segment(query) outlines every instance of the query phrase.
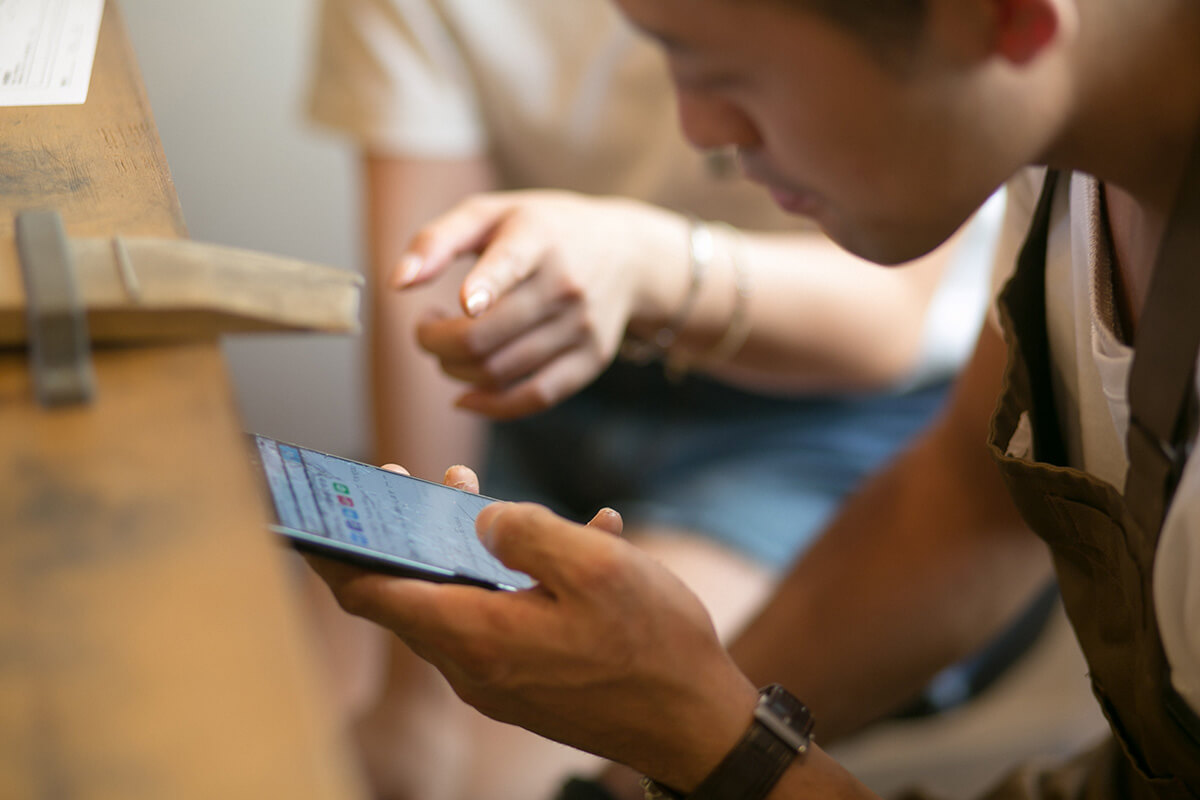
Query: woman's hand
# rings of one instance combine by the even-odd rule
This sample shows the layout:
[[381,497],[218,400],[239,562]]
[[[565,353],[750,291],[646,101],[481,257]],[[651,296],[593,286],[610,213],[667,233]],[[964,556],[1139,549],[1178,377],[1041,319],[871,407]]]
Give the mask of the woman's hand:
[[[528,573],[538,582],[533,589],[510,592],[392,577],[320,559],[310,559],[346,611],[369,618],[397,633],[413,650],[436,666],[464,700],[490,716],[626,764],[685,791],[695,786],[736,742],[749,723],[757,692],[726,654],[701,603],[670,572],[619,536],[620,517],[607,509],[585,526],[571,523],[536,505],[496,503],[481,511],[476,528],[483,544],[508,567]],[[457,466],[447,472],[446,483],[471,490],[478,487],[473,472]]]
[[471,385],[457,405],[497,418],[524,416],[554,405],[590,383],[614,359],[631,316],[660,293],[651,288],[678,283],[682,294],[687,256],[687,227],[684,218],[648,205],[622,199],[590,198],[563,192],[531,191],[480,195],[467,200],[418,232],[396,270],[394,289],[415,285],[436,277],[458,256],[476,254],[479,258],[461,286],[460,299],[464,314],[428,313],[417,326],[419,343],[439,359],[445,372]]

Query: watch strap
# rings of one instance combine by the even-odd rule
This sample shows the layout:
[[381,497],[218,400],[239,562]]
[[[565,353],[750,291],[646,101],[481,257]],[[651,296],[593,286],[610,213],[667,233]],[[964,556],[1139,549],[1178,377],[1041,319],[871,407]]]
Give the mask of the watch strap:
[[[761,690],[752,722],[737,744],[693,791],[686,795],[687,800],[761,800],[766,797],[796,756],[806,753],[811,743],[813,719],[807,708],[778,685],[772,685]],[[683,800],[684,794],[644,777],[642,784],[647,800]]]
[[764,799],[797,755],[797,751],[767,727],[756,717],[739,742],[689,796],[687,800],[759,800]]

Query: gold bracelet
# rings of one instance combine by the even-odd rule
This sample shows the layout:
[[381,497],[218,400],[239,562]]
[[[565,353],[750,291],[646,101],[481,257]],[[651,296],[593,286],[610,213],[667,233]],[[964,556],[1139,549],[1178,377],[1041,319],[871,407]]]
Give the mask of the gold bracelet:
[[730,225],[722,225],[729,235],[729,257],[735,279],[735,305],[726,329],[721,338],[711,349],[701,356],[699,360],[706,363],[720,363],[735,357],[749,337],[751,327],[750,305],[752,290],[749,272],[741,256],[741,238],[739,232]]
[[705,352],[695,355],[683,353],[667,354],[665,367],[668,377],[676,381],[682,378],[693,365],[709,365],[721,363],[732,358],[741,350],[749,336],[752,325],[749,305],[752,297],[752,287],[749,273],[741,256],[741,241],[739,232],[729,224],[719,223],[721,229],[726,232],[729,241],[728,258],[733,272],[735,293],[734,306],[725,330],[718,341]]
[[669,322],[657,330],[651,339],[647,340],[631,337],[627,337],[621,348],[621,356],[638,363],[646,363],[655,358],[666,358],[669,350],[677,341],[679,333],[695,305],[714,254],[714,244],[712,232],[706,223],[694,217],[688,217],[688,253],[690,280],[683,301]]

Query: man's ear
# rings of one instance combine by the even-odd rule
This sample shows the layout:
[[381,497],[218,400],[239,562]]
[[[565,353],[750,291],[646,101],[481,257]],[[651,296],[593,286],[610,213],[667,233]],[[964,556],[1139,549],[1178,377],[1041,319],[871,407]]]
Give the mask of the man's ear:
[[1055,38],[1060,28],[1060,9],[1054,0],[992,0],[995,25],[994,53],[1017,65],[1027,64],[1043,51]]

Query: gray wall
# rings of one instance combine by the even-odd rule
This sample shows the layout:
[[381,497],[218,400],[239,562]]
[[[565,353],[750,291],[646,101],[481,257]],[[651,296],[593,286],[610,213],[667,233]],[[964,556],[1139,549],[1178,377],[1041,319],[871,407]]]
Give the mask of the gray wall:
[[[192,239],[261,250],[350,269],[359,269],[357,189],[354,184],[355,161],[343,142],[305,122],[303,97],[315,0],[119,0],[133,41]],[[367,454],[361,339],[321,336],[270,335],[230,338],[225,344],[244,425],[249,429],[353,457]]]

